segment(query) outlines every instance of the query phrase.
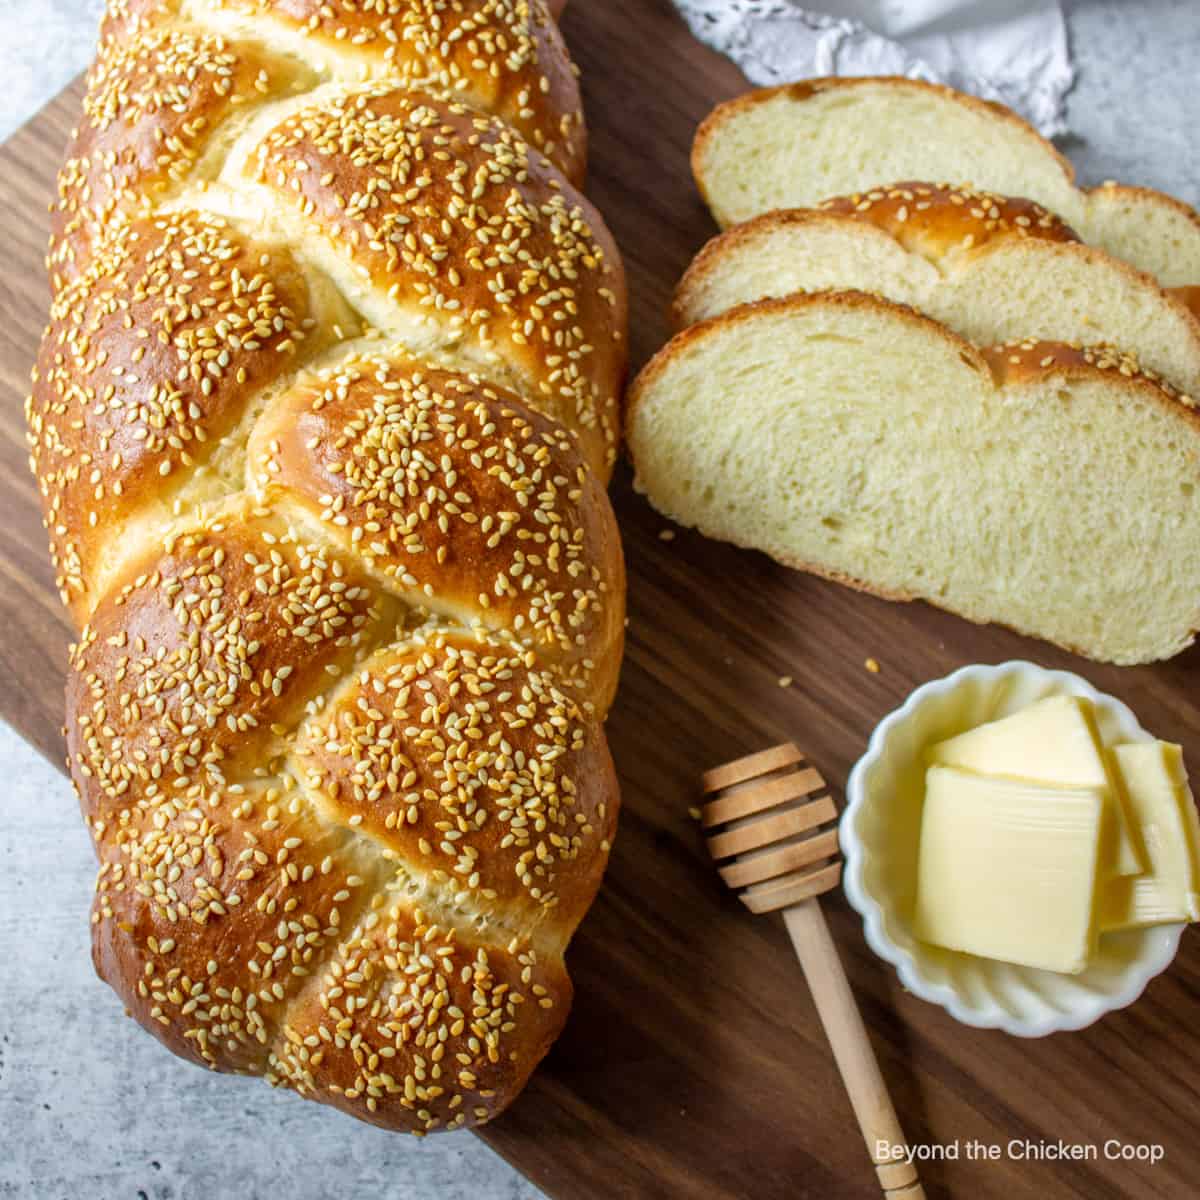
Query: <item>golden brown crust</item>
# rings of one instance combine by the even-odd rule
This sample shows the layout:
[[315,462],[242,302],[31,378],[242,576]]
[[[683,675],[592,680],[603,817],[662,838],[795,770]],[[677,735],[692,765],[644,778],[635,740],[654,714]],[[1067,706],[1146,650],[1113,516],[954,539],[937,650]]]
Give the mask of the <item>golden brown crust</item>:
[[99,41],[102,53],[112,42],[132,39],[152,26],[162,23],[177,15],[180,7],[180,0],[108,0],[100,26]]
[[625,288],[617,247],[599,215],[567,181],[502,124],[471,109],[387,85],[351,93],[294,114],[270,132],[254,153],[254,176],[295,209],[315,235],[326,237],[406,320],[437,325],[437,339],[455,343],[520,391],[532,404],[576,430],[593,467],[607,480],[615,458],[619,424],[619,395],[625,374]]
[[912,181],[904,181],[849,196],[830,198],[819,205],[820,211],[846,216],[875,226],[893,237],[905,250],[935,260],[956,253],[973,251],[1005,238],[1027,238],[1060,243],[1080,242],[1078,235],[1060,218],[1032,201],[959,186]]
[[276,779],[214,790],[185,802],[134,805],[109,820],[98,835],[101,858],[93,923],[96,969],[121,995],[130,1013],[176,1054],[216,1070],[257,1074],[384,1127],[419,1133],[483,1123],[511,1102],[561,1029],[570,1007],[571,986],[558,954],[541,952],[524,934],[493,934],[485,940],[454,909],[413,895],[414,876],[345,828],[318,817],[289,774]]
[[96,829],[100,865],[93,911],[93,953],[98,974],[118,992],[131,1015],[178,1055],[215,1070],[264,1074],[285,1013],[389,877],[380,859],[351,851],[344,831],[315,819],[289,777],[208,790],[180,802],[130,805]]
[[271,25],[305,37],[324,53],[342,54],[352,46],[355,78],[384,77],[401,87],[424,90],[496,115],[545,155],[578,187],[585,174],[587,139],[577,78],[561,34],[543,0],[381,0],[367,5],[360,0],[208,0],[216,8],[238,13],[257,23],[269,39]]
[[181,186],[195,168],[215,131],[240,109],[262,102],[265,96],[284,94],[306,79],[302,71],[269,59],[249,47],[186,27],[150,25],[132,37],[113,36],[102,45],[100,55],[90,73],[80,121],[58,179],[58,195],[52,211],[52,234],[48,260],[55,291],[83,273],[95,251],[95,243],[112,227],[147,212]]
[[227,222],[195,213],[176,213],[133,223],[54,301],[27,408],[32,464],[38,479],[58,588],[80,625],[88,619],[104,581],[98,564],[134,513],[167,496],[202,464],[260,391],[293,368],[304,341],[325,342],[330,332],[319,325],[307,284],[287,250],[270,249],[243,236]]
[[[620,800],[603,729],[622,653],[625,579],[615,520],[603,486],[614,455],[627,319],[623,272],[611,235],[555,163],[579,179],[586,145],[575,74],[544,0],[110,0],[81,125],[62,177],[51,262],[56,296],[26,411],[60,586],[82,633],[70,656],[67,732],[70,771],[101,862],[93,911],[93,961],[134,1017],[181,1057],[216,1070],[255,1074],[387,1128],[420,1133],[489,1121],[513,1099],[564,1024],[572,995],[562,953],[602,880]],[[288,139],[296,113],[327,140]],[[257,144],[272,172],[263,186],[252,178]]]
[[728,120],[749,108],[783,97],[801,102],[824,92],[872,89],[881,86],[935,95],[992,119],[1001,120],[1030,140],[1039,152],[1055,160],[1068,184],[1074,184],[1075,174],[1072,164],[1030,125],[1006,106],[978,98],[943,85],[897,76],[870,77],[818,77],[776,87],[754,90],[717,106],[699,126],[694,139],[691,159],[696,183],[706,203],[710,202],[703,180],[702,164],[711,141]]
[[1134,391],[1200,427],[1200,413],[1197,409],[1196,401],[1141,364],[1134,353],[1102,344],[1081,346],[1030,338],[987,348],[982,351],[999,387],[1020,386],[1040,382],[1048,376],[1060,376],[1087,379],[1117,375]]
[[[70,762],[101,861],[93,923],[96,966],[140,1021],[176,1053],[214,1069],[261,1074],[380,1125],[419,1132],[487,1120],[512,1100],[565,1021],[571,993],[560,955],[599,887],[617,821],[618,787],[600,724],[524,651],[444,630],[370,653],[396,620],[344,562],[304,543],[268,514],[240,508],[176,538],[105,604],[73,653],[68,708]],[[328,679],[347,683],[327,701]]]
[[353,568],[320,547],[299,540],[269,514],[239,503],[193,528],[169,537],[164,547],[135,562],[103,601],[72,650],[67,700],[68,757],[86,817],[102,821],[136,803],[188,798],[239,780],[280,753],[310,699],[327,690],[331,677],[349,668],[378,635],[388,608]]
[[331,823],[359,828],[476,915],[481,928],[510,926],[531,931],[547,924],[551,944],[562,948],[596,894],[615,830],[618,794],[611,760],[598,725],[531,653],[494,641],[440,631],[429,638],[383,650],[365,662],[352,680],[299,733],[293,759],[304,785]]
[[351,358],[303,382],[273,404],[255,430],[247,463],[259,496],[268,504],[282,496],[303,506],[328,534],[405,603],[429,608],[469,625],[511,635],[558,669],[564,681],[594,697],[603,716],[615,687],[623,639],[624,568],[616,522],[602,487],[565,427],[528,409],[517,396],[462,371],[436,366],[398,348]]
[[1165,289],[1167,294],[1188,308],[1194,317],[1200,320],[1200,285],[1191,285]]
[[421,1133],[484,1124],[512,1102],[565,1024],[572,997],[571,983],[558,958],[545,959],[520,938],[501,945],[481,943],[401,897],[389,908],[381,906],[342,944],[324,972],[289,1013],[267,1070],[267,1078],[382,1127]]

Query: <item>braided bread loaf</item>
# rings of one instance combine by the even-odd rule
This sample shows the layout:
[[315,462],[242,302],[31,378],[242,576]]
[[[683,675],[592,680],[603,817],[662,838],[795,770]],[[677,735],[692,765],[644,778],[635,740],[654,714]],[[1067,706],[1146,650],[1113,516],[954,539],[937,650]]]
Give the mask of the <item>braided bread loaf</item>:
[[620,801],[602,726],[615,689],[623,642],[625,575],[606,484],[616,455],[627,307],[619,254],[601,219],[578,191],[586,140],[576,76],[545,0],[112,0],[52,218],[52,310],[26,410],[58,585],[79,629],[66,697],[69,766],[101,860],[93,919],[95,965],[136,1019],[179,1055],[212,1069],[258,1075],[388,1128],[420,1132],[484,1123],[512,1100],[562,1028],[572,995],[562,953],[599,887]]

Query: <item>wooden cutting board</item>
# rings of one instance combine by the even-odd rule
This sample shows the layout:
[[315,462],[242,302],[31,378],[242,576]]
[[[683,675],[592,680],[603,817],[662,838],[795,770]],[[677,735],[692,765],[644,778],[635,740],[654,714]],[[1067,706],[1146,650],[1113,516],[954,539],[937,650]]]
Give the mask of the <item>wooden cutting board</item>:
[[[689,811],[700,769],[781,740],[796,739],[840,787],[878,721],[919,684],[970,662],[1022,658],[1078,671],[1130,704],[1150,728],[1189,747],[1193,770],[1200,771],[1200,652],[1151,669],[1100,668],[1000,630],[975,627],[922,606],[893,606],[781,568],[766,559],[687,534],[661,541],[665,523],[634,495],[624,471],[613,487],[630,567],[630,649],[609,734],[624,786],[624,816],[608,879],[569,956],[578,995],[569,1027],[519,1103],[483,1136],[552,1196],[570,1200],[656,1197],[851,1200],[879,1195],[853,1119],[781,925],[749,917],[715,879]],[[893,973],[866,949],[858,918],[838,896],[827,909],[910,1141],[959,1146],[959,1158],[924,1166],[929,1194],[976,1200],[1195,1196],[1200,1156],[1195,1120],[1200,1053],[1200,938],[1186,937],[1178,960],[1135,1007],[1085,1032],[1031,1043],[959,1026],[942,1011],[905,994]],[[591,192],[621,242],[630,274],[636,366],[664,341],[667,295],[694,252],[714,231],[690,181],[686,158],[693,129],[714,103],[745,88],[736,69],[692,40],[666,0],[576,0],[563,25],[583,69],[593,140]],[[62,761],[61,699],[68,629],[52,587],[24,444],[22,400],[48,302],[42,267],[48,196],[80,95],[74,87],[0,148],[0,211],[6,236],[0,283],[0,714],[55,761]],[[1095,1161],[1014,1161],[1003,1148],[1011,1141],[1096,1146]],[[1166,1157],[1154,1167],[1105,1159],[1104,1142],[1162,1144]],[[999,1162],[968,1161],[968,1141],[1001,1146]],[[883,665],[877,676],[863,668],[868,656]]]

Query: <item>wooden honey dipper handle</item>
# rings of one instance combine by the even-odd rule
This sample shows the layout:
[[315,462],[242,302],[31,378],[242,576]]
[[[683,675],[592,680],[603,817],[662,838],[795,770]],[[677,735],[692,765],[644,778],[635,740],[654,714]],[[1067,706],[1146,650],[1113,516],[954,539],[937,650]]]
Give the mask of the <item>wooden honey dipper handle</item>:
[[825,780],[793,743],[786,743],[709,770],[702,776],[701,789],[708,799],[700,813],[708,848],[726,885],[737,890],[745,906],[755,913],[781,911],[808,983],[885,1196],[898,1200],[925,1200],[914,1164],[890,1157],[897,1147],[908,1147],[819,903],[819,896],[837,886],[841,873],[836,831],[837,813]]
[[895,1161],[880,1153],[880,1146],[899,1147],[907,1144],[817,897],[783,909],[783,918],[809,985],[818,1012],[885,1195],[896,1200],[924,1200],[925,1195],[914,1166],[905,1160]]

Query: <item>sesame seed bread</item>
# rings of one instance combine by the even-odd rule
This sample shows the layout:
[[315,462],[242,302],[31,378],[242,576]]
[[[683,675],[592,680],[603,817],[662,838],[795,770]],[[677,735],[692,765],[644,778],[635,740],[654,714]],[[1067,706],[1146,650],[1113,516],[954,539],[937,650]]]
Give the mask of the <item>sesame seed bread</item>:
[[1031,127],[1007,108],[934,84],[897,77],[816,78],[791,85],[752,92],[719,106],[698,129],[693,150],[693,171],[718,224],[725,228],[776,209],[812,208],[829,197],[854,194],[896,181],[916,179],[945,181],[1032,200],[1062,217],[1086,241],[1156,277],[1164,286],[1190,285],[1200,278],[1200,215],[1187,205],[1153,190],[1108,183],[1088,191],[1077,188],[1071,164]]
[[756,300],[822,290],[859,290],[912,306],[980,346],[1028,337],[1070,343],[1119,345],[1183,392],[1200,396],[1200,321],[1184,296],[1168,293],[1150,276],[1096,248],[1083,244],[1065,223],[1033,202],[943,185],[907,182],[823,202],[819,210],[792,210],[766,214],[735,227],[712,241],[695,260],[676,292],[674,316],[681,327]]
[[1131,665],[1171,657],[1191,644],[1200,622],[1200,415],[1177,393],[1116,354],[1033,341],[981,351],[935,322],[905,307],[858,292],[802,295],[748,305],[683,331],[648,365],[631,390],[626,427],[638,487],[663,514],[710,536],[763,551],[783,562],[896,600],[923,599],[977,622],[998,622],[1101,660]]
[[614,834],[620,794],[604,731],[623,652],[626,577],[607,484],[616,456],[626,359],[626,296],[622,261],[601,217],[578,190],[587,144],[575,73],[545,0],[110,0],[81,120],[60,179],[49,258],[53,305],[25,408],[58,586],[78,631],[67,686],[68,763],[100,860],[92,922],[94,964],[132,1015],[175,1053],[208,1069],[256,1075],[389,1129],[420,1133],[486,1123],[513,1101],[564,1025],[572,996],[563,953],[598,890]]

